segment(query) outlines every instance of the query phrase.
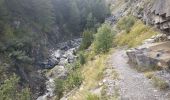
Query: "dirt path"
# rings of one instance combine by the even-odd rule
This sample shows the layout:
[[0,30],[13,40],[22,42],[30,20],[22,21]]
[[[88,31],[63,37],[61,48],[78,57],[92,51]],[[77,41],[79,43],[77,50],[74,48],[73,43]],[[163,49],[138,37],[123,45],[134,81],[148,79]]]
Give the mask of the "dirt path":
[[160,91],[154,88],[149,79],[146,78],[142,73],[138,73],[138,72],[131,68],[130,67],[127,63],[128,59],[124,50],[117,50],[112,56],[109,62],[116,70],[119,73],[120,77],[120,84],[119,82],[120,90],[120,96],[121,100],[168,100],[163,92]]

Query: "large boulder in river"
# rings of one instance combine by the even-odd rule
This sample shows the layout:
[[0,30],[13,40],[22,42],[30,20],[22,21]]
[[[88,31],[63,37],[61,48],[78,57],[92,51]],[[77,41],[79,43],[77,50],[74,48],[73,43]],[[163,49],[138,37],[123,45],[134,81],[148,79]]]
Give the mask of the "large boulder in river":
[[79,39],[75,39],[60,43],[57,45],[57,49],[53,49],[49,52],[51,52],[50,57],[42,62],[41,62],[38,64],[42,67],[40,68],[51,69],[57,65],[59,65],[63,66],[69,63],[73,63],[77,57],[75,54],[75,53],[79,47],[82,39],[81,38]]
[[55,66],[54,68],[50,70],[50,71],[47,75],[48,77],[57,78],[62,78],[62,79],[66,78],[66,77],[68,73],[67,69],[63,66]]

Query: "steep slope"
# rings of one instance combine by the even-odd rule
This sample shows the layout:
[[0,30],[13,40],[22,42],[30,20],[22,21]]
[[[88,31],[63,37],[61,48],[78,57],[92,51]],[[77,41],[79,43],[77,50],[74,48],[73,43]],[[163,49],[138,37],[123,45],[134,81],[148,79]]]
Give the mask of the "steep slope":
[[119,15],[119,17],[123,16],[129,13],[130,13],[140,19],[141,19],[147,24],[153,25],[162,30],[166,33],[168,34],[169,32],[169,9],[170,2],[167,0],[119,0],[121,1],[115,0],[110,0],[112,7],[113,16],[115,16]]
[[[68,97],[70,100],[74,100],[78,99],[83,100],[121,100],[168,100],[169,91],[160,91],[161,88],[168,89],[168,85],[166,82],[170,80],[163,81],[154,77],[153,76],[151,80],[146,77],[144,73],[140,73],[136,70],[131,67],[136,65],[128,65],[128,57],[125,50],[121,48],[121,50],[119,49],[114,52],[108,63],[110,64],[105,64],[104,69],[105,75],[104,73],[103,78],[99,83],[99,80],[93,81],[95,86],[89,87],[85,87],[89,84],[87,80],[93,79],[97,78],[89,75],[86,75],[84,82],[79,89],[76,89],[70,93],[69,93]],[[147,44],[155,42],[166,41],[168,40],[167,32],[169,32],[168,26],[162,25],[169,22],[168,16],[166,18],[167,11],[170,7],[166,7],[169,3],[169,1],[157,0],[158,1],[150,0],[151,1],[145,0],[107,0],[112,6],[112,16],[106,19],[106,22],[110,22],[115,29],[115,25],[122,17],[126,17],[122,22],[124,23],[117,23],[124,27],[117,30],[115,30],[119,33],[118,36],[113,39],[118,38],[114,45],[123,46],[118,44],[120,43],[124,46],[131,47],[136,47],[135,50],[140,50],[136,52],[142,57],[136,61],[140,62],[141,59],[148,60],[141,55],[141,51],[145,51],[145,49],[140,48],[136,48],[143,43],[147,45]],[[96,66],[90,66],[94,68],[89,68],[85,65],[87,73],[96,68]],[[152,83],[156,84],[160,89],[154,87]],[[131,58],[134,59],[138,57],[134,56]],[[111,73],[116,71],[117,74]],[[134,15],[137,19],[133,19]],[[160,21],[156,24],[155,21]],[[166,9],[163,7],[161,7],[165,5]],[[159,17],[157,20],[155,16]],[[134,55],[135,51],[131,54]],[[164,20],[160,19],[164,17]],[[145,39],[149,39],[146,42]],[[92,60],[93,64],[95,61]],[[156,28],[153,26],[158,26]],[[62,98],[64,100],[67,98]],[[160,50],[163,48],[159,48]],[[120,76],[119,78],[116,76]],[[166,34],[159,34],[164,33]],[[150,67],[152,66],[147,66]],[[155,69],[150,69],[153,70]]]
[[[109,11],[107,6],[104,1],[95,2],[97,0],[88,0],[84,1],[80,0],[23,0],[0,0],[0,61],[0,82],[1,86],[0,87],[2,98],[4,100],[16,97],[17,99],[20,98],[19,94],[22,93],[22,89],[26,88],[30,88],[28,92],[32,91],[29,93],[33,95],[29,98],[34,99],[45,92],[45,81],[46,79],[43,74],[42,69],[47,68],[51,68],[56,65],[57,61],[51,61],[50,55],[52,50],[58,49],[57,43],[80,37],[82,32],[86,29],[91,28],[96,28],[98,24],[102,23],[107,15],[109,15]],[[8,86],[8,81],[18,81],[13,86]],[[8,91],[6,87],[10,87],[12,92]],[[64,50],[68,46],[62,46]],[[94,9],[102,9],[98,11]],[[16,94],[15,96],[8,94]],[[17,80],[11,80],[15,78]],[[10,83],[14,82],[9,82]]]

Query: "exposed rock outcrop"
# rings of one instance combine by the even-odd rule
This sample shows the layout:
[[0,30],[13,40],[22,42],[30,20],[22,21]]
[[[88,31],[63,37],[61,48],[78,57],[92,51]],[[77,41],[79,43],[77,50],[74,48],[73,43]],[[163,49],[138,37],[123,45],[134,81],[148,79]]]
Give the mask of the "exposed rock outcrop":
[[167,69],[170,67],[170,44],[169,46],[170,42],[168,41],[166,42],[155,43],[147,44],[143,45],[137,48],[134,48],[127,51],[127,54],[129,58],[130,62],[134,63],[135,64],[140,67],[151,68],[159,66],[160,67]]
[[163,16],[166,17],[170,17],[170,11],[169,13],[170,9],[170,1],[168,0],[155,0],[154,7],[153,5],[152,11],[157,15]]
[[168,0],[148,0],[150,1],[146,0],[137,0],[133,1],[130,1],[133,3],[130,5],[135,7],[133,8],[132,9],[132,14],[139,18],[140,18],[148,24],[154,25],[158,28],[163,31],[167,34],[169,35],[170,29],[170,1]]
[[168,0],[155,0],[154,4],[151,10],[153,14],[153,18],[154,24],[158,26],[160,29],[165,31],[169,33],[170,31],[170,1]]
[[[125,11],[129,12],[138,18],[142,19],[146,24],[154,25],[155,26],[159,29],[163,31],[166,35],[161,34],[151,38],[144,41],[144,45],[141,46],[127,51],[127,55],[128,55],[130,61],[138,65],[138,66],[147,67],[151,67],[160,66],[166,68],[170,67],[170,59],[169,54],[170,56],[169,47],[170,42],[163,42],[169,40],[170,26],[170,1],[168,0],[129,0],[129,5],[126,5],[130,8]],[[161,43],[156,43],[154,42],[159,42],[162,41]],[[133,8],[131,7],[132,5],[133,7]]]
[[[170,30],[170,1],[168,0],[121,0],[120,2],[125,2],[121,4],[118,4],[119,8],[118,6],[119,9],[114,9],[113,14],[114,16],[108,20],[116,21],[115,20],[119,19],[121,16],[125,16],[130,13],[131,14],[135,16],[140,19],[141,19],[147,24],[155,25],[155,26],[163,31],[167,34],[169,34]],[[118,2],[120,1],[112,0],[113,6],[117,7],[115,6],[115,2]]]

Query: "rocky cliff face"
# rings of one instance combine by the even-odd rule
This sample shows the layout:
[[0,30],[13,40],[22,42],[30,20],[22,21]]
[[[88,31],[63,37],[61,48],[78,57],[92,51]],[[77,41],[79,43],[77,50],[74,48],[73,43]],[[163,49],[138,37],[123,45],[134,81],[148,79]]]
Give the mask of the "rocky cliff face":
[[[149,67],[153,67],[158,66],[165,68],[169,68],[170,64],[169,50],[169,42],[164,42],[169,40],[168,35],[170,35],[170,0],[112,0],[109,2],[113,3],[113,17],[112,17],[109,19],[108,20],[115,24],[118,19],[122,17],[120,16],[125,16],[129,14],[131,14],[144,21],[146,25],[156,26],[156,28],[160,29],[164,34],[160,34],[149,39],[145,41],[143,45],[132,49],[127,51],[127,54],[129,58],[130,62],[131,62],[141,67],[145,67],[145,68]],[[159,41],[157,40],[163,41],[160,43],[155,43]]]
[[133,15],[138,16],[136,17],[140,18],[148,24],[154,25],[158,28],[163,31],[167,34],[169,34],[170,30],[170,1],[168,0],[148,0],[150,1],[146,0],[133,0],[133,1],[131,0],[131,5],[133,5],[132,11]]
[[151,10],[151,11],[153,14],[153,19],[155,26],[156,24],[158,28],[161,28],[159,29],[166,31],[169,35],[170,29],[170,1],[168,0],[155,0],[154,4]]
[[170,30],[170,1],[168,0],[112,0],[109,2],[113,3],[114,8],[115,7],[117,6],[116,3],[119,2],[118,5],[117,9],[114,9],[113,11],[113,15],[119,17],[116,17],[117,19],[121,17],[122,16],[126,15],[130,13],[138,18],[143,20],[146,24],[154,25],[158,28],[163,31],[167,34],[169,34]]
[[[170,23],[170,1],[168,0],[129,0],[127,3],[127,8],[125,11],[125,12],[129,12],[133,15],[142,20],[147,24],[154,26],[159,29],[166,34],[161,34],[151,38],[145,41],[143,45],[136,48],[131,49],[127,51],[127,55],[128,55],[130,61],[140,67],[142,67],[149,68],[158,66],[163,68],[168,69],[170,68],[170,59],[169,54],[170,47],[169,47]],[[156,40],[161,40],[161,42],[157,43],[158,41]]]

